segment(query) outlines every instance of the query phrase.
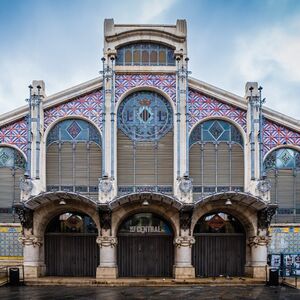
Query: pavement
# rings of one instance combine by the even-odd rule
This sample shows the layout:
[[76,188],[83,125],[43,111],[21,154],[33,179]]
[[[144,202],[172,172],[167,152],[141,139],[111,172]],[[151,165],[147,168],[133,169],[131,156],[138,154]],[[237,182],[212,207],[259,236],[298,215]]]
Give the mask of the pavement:
[[248,300],[252,299],[267,300],[300,300],[300,290],[284,286],[273,287],[269,287],[262,285],[226,286],[202,286],[195,285],[191,286],[154,287],[76,287],[54,286],[8,286],[0,287],[0,300],[51,300],[53,299],[58,300],[62,299],[75,300],[80,300],[84,299],[93,300],[99,299],[104,300],[117,300],[126,299],[131,300],[152,299],[161,299],[165,300],[170,299],[175,300],[179,299],[188,300],[200,299],[211,300],[224,300],[241,299]]

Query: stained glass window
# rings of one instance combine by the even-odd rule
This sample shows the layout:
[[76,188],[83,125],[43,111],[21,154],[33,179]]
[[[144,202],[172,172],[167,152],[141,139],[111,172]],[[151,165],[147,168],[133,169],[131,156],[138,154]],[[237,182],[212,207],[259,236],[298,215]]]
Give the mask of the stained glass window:
[[300,154],[298,151],[288,148],[281,148],[270,153],[267,157],[264,162],[264,165],[266,170],[273,169],[289,169],[300,168]]
[[99,133],[97,129],[91,124],[83,120],[75,119],[68,119],[70,120],[65,120],[55,125],[49,133],[47,137],[47,145],[49,146],[52,142],[57,141],[77,141],[75,142],[82,141],[92,141],[101,146],[101,138]]
[[198,142],[215,142],[213,143],[220,142],[234,142],[239,144],[243,147],[243,140],[242,136],[236,127],[228,122],[221,120],[211,120],[202,123],[196,126],[193,130],[190,136],[190,148],[194,144]]
[[4,167],[13,168],[17,167],[18,168],[25,169],[25,163],[26,163],[24,158],[20,152],[13,148],[4,146],[2,148],[0,145],[0,167]]
[[136,44],[131,44],[121,47],[117,49],[117,56],[116,65],[150,65],[154,66],[159,65],[174,66],[175,64],[174,53],[173,49],[164,45],[157,44],[153,43],[134,43]]
[[159,94],[154,92],[146,91],[134,93],[128,96],[120,105],[118,113],[118,127],[122,132],[133,140],[140,141],[153,141],[158,140],[172,129],[173,125],[173,118],[172,109],[170,103]]

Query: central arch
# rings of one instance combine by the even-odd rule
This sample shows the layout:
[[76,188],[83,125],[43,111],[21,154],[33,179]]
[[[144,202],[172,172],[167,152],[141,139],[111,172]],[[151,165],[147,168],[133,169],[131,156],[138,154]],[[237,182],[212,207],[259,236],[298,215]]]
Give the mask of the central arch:
[[171,277],[173,268],[174,252],[173,242],[174,234],[173,229],[170,223],[159,214],[147,211],[131,214],[122,222],[118,229],[118,243],[117,258],[120,277]]

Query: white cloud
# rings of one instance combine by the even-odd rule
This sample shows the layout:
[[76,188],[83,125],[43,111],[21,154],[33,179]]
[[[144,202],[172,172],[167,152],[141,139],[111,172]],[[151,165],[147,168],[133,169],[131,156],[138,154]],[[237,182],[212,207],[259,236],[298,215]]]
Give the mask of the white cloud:
[[152,21],[156,21],[154,19],[161,14],[170,8],[176,1],[177,0],[149,0],[145,1],[141,1],[140,4],[140,9],[138,9],[138,14],[136,15],[138,18],[139,22],[144,23],[148,23]]

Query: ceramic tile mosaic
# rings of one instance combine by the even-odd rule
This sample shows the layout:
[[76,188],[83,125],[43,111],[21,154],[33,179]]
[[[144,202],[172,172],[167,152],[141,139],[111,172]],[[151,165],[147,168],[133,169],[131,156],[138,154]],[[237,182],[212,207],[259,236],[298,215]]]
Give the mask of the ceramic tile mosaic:
[[205,95],[197,91],[190,89],[189,92],[189,122],[190,128],[197,123],[203,119],[203,118],[212,116],[215,117],[227,117],[237,123],[246,131],[246,126],[247,122],[246,120],[247,112],[237,107],[227,104],[216,99]]
[[175,102],[176,100],[176,76],[171,74],[161,74],[157,75],[153,74],[117,74],[115,81],[115,101],[117,102],[124,93],[129,90],[136,87],[155,87],[159,89],[168,94],[171,99]]
[[90,120],[94,122],[99,128],[102,128],[102,104],[103,99],[102,90],[99,90],[92,92],[83,96],[78,97],[67,102],[50,108],[45,110],[44,115],[44,127],[45,129],[52,123],[58,119],[69,116],[79,116],[85,117]]
[[27,124],[25,118],[22,119],[11,124],[6,125],[0,128],[0,146],[2,144],[1,143],[5,143],[9,144],[14,145],[25,153],[26,152],[27,142]]
[[270,232],[271,237],[272,235],[272,239],[270,244],[268,248],[268,252],[271,253],[300,253],[300,227],[271,227]]
[[266,119],[264,121],[264,130],[263,134],[264,140],[264,153],[266,153],[273,148],[279,145],[291,144],[300,146],[300,133],[298,132],[293,131],[285,127],[275,123]]
[[0,229],[0,260],[5,258],[8,257],[18,257],[23,256],[23,249],[21,244],[18,239],[20,235],[21,229],[21,227],[14,227],[4,226],[6,227],[1,226]]

